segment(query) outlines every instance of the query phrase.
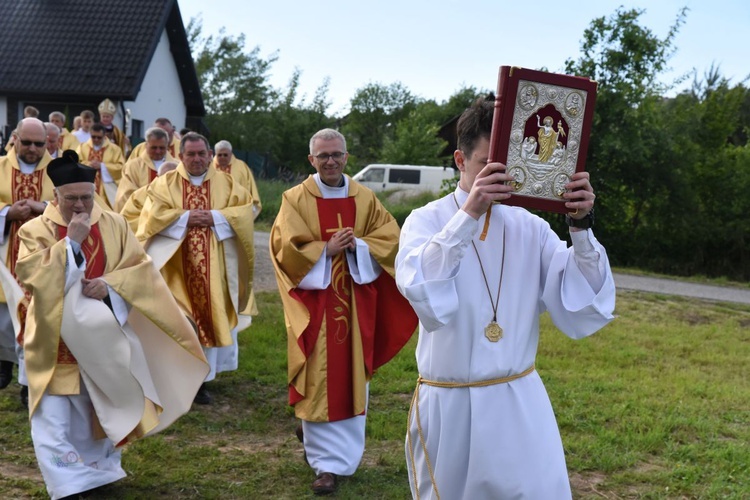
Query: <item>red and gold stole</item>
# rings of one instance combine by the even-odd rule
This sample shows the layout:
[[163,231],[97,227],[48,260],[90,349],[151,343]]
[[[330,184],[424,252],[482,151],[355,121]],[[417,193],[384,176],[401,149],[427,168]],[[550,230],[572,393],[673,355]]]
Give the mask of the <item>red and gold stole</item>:
[[[92,225],[88,236],[81,246],[81,251],[86,260],[86,268],[84,274],[87,279],[92,279],[100,277],[104,274],[106,259],[101,233],[98,224]],[[77,364],[76,360],[65,344],[61,337],[58,350],[57,364]],[[58,233],[58,240],[64,239],[67,234],[67,226],[58,225],[57,229]]]
[[[191,304],[192,316],[198,328],[199,338],[201,345],[207,347],[214,347],[217,343],[213,326],[210,289],[210,247],[211,227],[190,227],[182,244],[183,273],[188,294]],[[210,210],[210,181],[205,182],[198,186],[194,186],[187,179],[182,179],[183,206],[184,210]]]
[[[344,251],[332,259],[331,285],[325,290],[303,290],[299,289],[295,291],[310,313],[310,323],[298,340],[302,351],[309,357],[321,333],[325,335],[327,372],[326,376],[329,422],[353,417],[354,399],[352,340],[352,281]],[[327,242],[335,233],[346,227],[354,227],[356,216],[356,206],[354,198],[333,199],[317,198],[317,207],[322,240]],[[290,384],[290,403],[293,404],[303,399]]]
[[217,169],[218,170],[231,175],[231,163],[226,166],[222,166],[217,163],[215,164]]
[[[36,170],[30,174],[24,174],[19,170],[13,169],[12,182],[11,190],[13,203],[24,199],[40,201],[41,197],[44,175],[45,173],[43,169]],[[22,224],[37,216],[35,214],[28,219],[21,221],[16,220],[11,222],[9,238],[9,244],[8,269],[15,275],[15,267],[18,256],[20,241],[17,237],[18,230]]]
[[149,183],[153,181],[158,176],[158,172],[156,170],[149,168],[148,167],[149,175]]
[[[103,163],[103,158],[107,147],[105,146],[98,150],[98,151],[93,147],[90,148],[88,157],[88,161],[97,160]],[[106,196],[102,189],[102,184],[100,170],[96,175],[95,182],[96,192],[101,196]]]
[[[13,169],[12,184],[11,190],[13,203],[25,199],[40,201],[45,170],[36,170],[30,174],[24,174],[19,170]],[[38,216],[39,215],[34,215],[23,221],[15,220],[11,222],[10,227],[8,250],[8,258],[7,262],[9,270],[18,281],[15,270],[20,244],[20,240],[17,236],[18,231],[22,224]],[[24,289],[24,298],[19,302],[17,312],[19,317],[20,327],[19,333],[17,337],[22,346],[27,311],[31,296],[30,292]]]

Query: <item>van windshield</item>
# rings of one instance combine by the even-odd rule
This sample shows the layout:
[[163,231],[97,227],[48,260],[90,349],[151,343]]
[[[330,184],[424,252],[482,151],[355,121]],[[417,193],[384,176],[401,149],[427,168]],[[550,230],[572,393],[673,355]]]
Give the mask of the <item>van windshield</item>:
[[359,181],[362,182],[383,182],[385,169],[381,168],[374,168],[363,173]]

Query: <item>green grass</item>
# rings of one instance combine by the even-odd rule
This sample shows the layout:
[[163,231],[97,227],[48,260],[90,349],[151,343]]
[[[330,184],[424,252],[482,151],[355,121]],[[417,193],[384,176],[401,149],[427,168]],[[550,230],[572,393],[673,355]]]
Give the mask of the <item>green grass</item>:
[[[750,498],[750,307],[630,292],[618,295],[617,320],[590,338],[575,342],[563,336],[545,316],[537,367],[547,386],[560,426],[575,498]],[[297,422],[286,402],[286,342],[281,305],[276,293],[260,293],[260,314],[251,328],[241,334],[240,370],[222,375],[211,386],[215,405],[195,408],[162,434],[134,443],[123,452],[123,465],[129,477],[107,488],[94,498],[312,498],[309,487],[314,475],[302,460],[302,450],[293,433]],[[409,498],[403,443],[409,401],[417,374],[413,341],[376,375],[372,383],[365,456],[358,472],[342,482],[337,498]],[[45,491],[31,447],[27,416],[19,404],[16,384],[0,392],[0,498],[45,498]]]

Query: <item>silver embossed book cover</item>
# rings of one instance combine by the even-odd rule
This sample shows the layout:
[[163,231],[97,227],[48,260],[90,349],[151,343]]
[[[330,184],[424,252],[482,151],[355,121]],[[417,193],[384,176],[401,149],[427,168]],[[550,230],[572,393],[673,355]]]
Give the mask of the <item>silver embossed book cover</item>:
[[562,195],[564,187],[574,172],[584,170],[596,94],[597,83],[590,79],[502,65],[500,69],[490,145],[490,160],[504,163],[513,177],[514,194],[505,204],[562,213],[566,212]]

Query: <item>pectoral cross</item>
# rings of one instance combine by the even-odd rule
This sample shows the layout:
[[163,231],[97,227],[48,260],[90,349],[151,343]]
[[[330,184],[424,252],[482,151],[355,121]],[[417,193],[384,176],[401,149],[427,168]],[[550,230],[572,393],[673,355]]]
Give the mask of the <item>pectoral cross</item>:
[[338,227],[333,228],[329,229],[326,230],[326,233],[335,233],[343,229],[344,229],[342,220],[342,216],[341,213],[337,213],[337,217]]

